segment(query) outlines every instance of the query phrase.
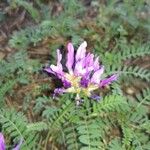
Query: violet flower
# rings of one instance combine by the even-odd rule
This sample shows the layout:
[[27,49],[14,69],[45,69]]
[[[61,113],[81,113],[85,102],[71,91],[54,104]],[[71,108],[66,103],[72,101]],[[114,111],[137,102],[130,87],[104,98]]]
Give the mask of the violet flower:
[[82,94],[83,95],[90,97],[94,97],[94,99],[99,98],[98,96],[92,96],[92,91],[93,91],[99,88],[104,87],[111,83],[115,80],[117,79],[117,75],[113,75],[105,79],[101,79],[103,78],[101,77],[104,72],[104,66],[100,65],[99,62],[99,57],[94,58],[94,54],[90,53],[86,53],[87,42],[85,40],[79,47],[77,50],[76,54],[73,46],[72,43],[68,43],[67,48],[68,49],[66,66],[69,72],[65,72],[64,73],[62,63],[61,65],[62,55],[59,49],[57,49],[57,65],[49,65],[51,66],[44,69],[44,70],[49,73],[53,74],[59,78],[62,82],[64,86],[61,88],[57,89],[56,88],[54,92],[55,94],[54,95],[60,94],[68,92],[71,93],[75,93],[78,95]]
[[[4,137],[2,133],[0,133],[0,150],[6,150],[6,147]],[[20,147],[22,143],[22,140],[20,140],[19,144],[18,144],[11,150],[20,150]]]

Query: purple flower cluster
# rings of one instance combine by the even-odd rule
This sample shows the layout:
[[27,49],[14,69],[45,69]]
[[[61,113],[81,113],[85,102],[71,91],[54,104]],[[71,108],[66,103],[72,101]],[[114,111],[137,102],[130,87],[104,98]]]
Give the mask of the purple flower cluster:
[[[0,133],[0,150],[6,150],[6,147],[4,137],[2,133]],[[19,144],[15,146],[12,150],[20,150],[20,147],[22,143],[22,140],[20,140]]]
[[44,69],[47,72],[53,74],[61,80],[63,84],[63,87],[58,89],[59,88],[55,89],[54,93],[56,94],[60,94],[68,92],[75,93],[78,95],[82,94],[83,95],[90,97],[94,97],[95,98],[99,96],[93,96],[91,92],[101,87],[104,87],[109,84],[113,81],[117,79],[117,75],[113,75],[105,79],[100,78],[104,72],[104,66],[100,65],[99,62],[99,57],[94,58],[94,54],[90,53],[86,53],[87,42],[85,40],[79,47],[77,50],[76,54],[73,46],[72,43],[68,43],[67,48],[68,49],[66,65],[68,72],[64,72],[62,64],[61,65],[62,55],[59,49],[57,49],[57,65],[51,65],[51,66]]

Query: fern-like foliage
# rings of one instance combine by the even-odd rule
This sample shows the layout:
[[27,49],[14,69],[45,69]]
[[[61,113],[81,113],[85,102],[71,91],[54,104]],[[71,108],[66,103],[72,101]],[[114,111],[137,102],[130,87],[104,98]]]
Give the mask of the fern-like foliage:
[[133,67],[132,66],[126,67],[128,66],[118,67],[118,68],[115,66],[109,66],[111,67],[107,68],[107,74],[113,74],[111,73],[115,74],[119,74],[118,75],[126,77],[126,78],[131,76],[143,79],[149,82],[150,80],[150,74],[149,70],[141,68],[137,66]]
[[2,128],[5,132],[6,133],[12,138],[13,138],[14,142],[18,142],[19,140],[23,140],[22,150],[24,150],[31,149],[35,147],[35,143],[37,139],[37,135],[33,132],[30,131],[29,133],[27,130],[27,120],[23,114],[15,111],[14,110],[2,109],[0,111],[0,123],[2,127]]
[[[120,114],[118,114],[117,119],[121,127],[123,135],[122,142],[121,141],[123,149],[129,149],[133,148],[138,149],[148,149],[148,148],[150,144],[148,139],[149,135],[149,119],[147,115],[149,111],[147,107],[147,102],[146,104],[147,99],[149,102],[149,89],[144,89],[141,93],[141,94],[136,95],[136,100],[130,99],[129,99],[130,101],[128,102],[130,107],[128,111],[125,111]],[[143,95],[144,93],[144,97]],[[139,100],[140,98],[140,102]],[[140,136],[141,134],[141,138]]]
[[135,77],[141,79],[142,79],[149,82],[150,80],[150,71],[141,67],[134,65],[135,66],[130,65],[130,66],[125,64],[124,62],[125,62],[132,58],[133,59],[137,59],[135,58],[146,56],[150,54],[150,49],[149,45],[145,44],[146,45],[142,44],[144,45],[137,44],[133,46],[134,45],[129,45],[127,46],[123,44],[117,47],[121,49],[120,50],[116,55],[116,51],[108,52],[104,53],[101,58],[103,63],[106,64],[106,70],[108,75],[111,75],[112,73],[117,74],[121,77],[124,77],[128,82],[128,79],[130,76]]
[[16,82],[16,80],[11,81],[13,80],[9,80],[9,81],[5,83],[0,86],[0,106],[3,106],[1,105],[5,103],[2,103],[4,99],[5,94],[9,91],[10,92],[15,84]]
[[48,128],[47,124],[44,122],[37,122],[35,123],[31,123],[27,125],[27,129],[29,132],[32,131],[41,131],[49,129]]
[[[121,105],[121,104],[125,106],[126,102],[122,101],[125,100],[120,97],[122,96],[118,96],[110,95],[104,99],[98,104],[94,102],[94,104],[91,100],[93,107],[91,110],[91,105],[89,101],[85,101],[85,104],[80,108],[80,112],[77,108],[70,120],[72,123],[68,124],[70,123],[67,124],[68,126],[65,131],[68,131],[64,133],[66,133],[66,137],[67,141],[66,142],[68,147],[74,147],[74,149],[78,149],[76,148],[83,150],[87,149],[92,150],[96,150],[100,149],[105,148],[105,145],[103,141],[103,137],[105,136],[105,130],[107,133],[106,125],[106,123],[108,128],[108,121],[105,117],[105,121],[107,122],[100,121],[103,117],[105,113],[106,117],[107,112],[109,117],[109,112],[111,111],[113,112],[118,110]],[[78,141],[77,143],[74,141],[77,136],[80,143]],[[73,130],[70,134],[69,130],[70,131]],[[72,117],[75,116],[77,117]],[[68,141],[69,139],[69,143]]]
[[122,147],[121,142],[119,138],[114,138],[116,139],[112,139],[108,146],[108,149],[111,150],[126,150]]
[[121,66],[124,66],[124,62],[128,60],[135,59],[140,57],[144,57],[145,56],[150,55],[150,48],[148,44],[137,44],[133,46],[134,45],[127,45],[129,46],[122,44],[121,44],[116,48],[121,50],[117,51],[115,50],[111,52],[104,52],[104,54],[100,54],[100,58],[101,58],[103,63],[108,66],[108,67],[112,65],[113,66],[117,68]]
[[[76,15],[76,10],[78,10],[78,14],[79,13],[83,12],[84,9],[83,4],[76,0],[64,0],[66,1],[61,1],[62,6],[64,6],[64,10],[62,14],[61,12],[58,16],[54,18],[53,15],[53,10],[52,10],[48,7],[45,6],[44,9],[48,10],[46,12],[42,10],[41,11],[41,16],[44,18],[39,25],[32,26],[21,30],[18,32],[14,32],[10,40],[9,41],[10,46],[17,49],[24,49],[28,48],[30,44],[33,44],[34,46],[39,42],[47,38],[48,37],[56,38],[59,36],[60,38],[63,34],[64,38],[72,35],[72,30],[74,30],[79,23],[79,19],[76,18],[77,14]],[[15,0],[17,4],[18,4],[26,8],[28,8],[28,11],[34,16],[32,17],[37,16],[35,15],[39,13],[35,10],[34,10],[30,3],[26,2],[22,0]],[[38,0],[39,6],[39,7],[43,8],[41,3]],[[76,39],[80,39],[78,35]],[[47,13],[51,14],[52,15],[47,15]]]
[[80,146],[79,142],[78,141],[77,125],[76,125],[72,123],[67,124],[69,123],[67,123],[64,129],[65,136],[65,140],[67,147],[68,150],[73,150],[71,149],[76,150],[78,150]]
[[13,47],[19,49],[24,49],[28,48],[29,44],[31,44],[31,43],[35,45],[44,38],[45,38],[51,35],[52,34],[52,30],[54,34],[54,32],[51,21],[46,21],[46,20],[44,21],[40,24],[36,26],[25,28],[27,29],[23,29],[19,32],[14,32],[14,35],[13,33],[12,37],[9,42],[12,48]]
[[67,102],[63,104],[61,108],[62,109],[60,109],[53,114],[54,115],[49,116],[50,118],[49,117],[50,125],[52,129],[58,126],[58,128],[61,124],[66,123],[64,122],[70,118],[71,117],[68,117],[73,115],[71,114],[73,110],[74,104],[74,102],[66,101]]
[[136,109],[137,109],[141,106],[139,105],[150,105],[150,89],[148,88],[144,89],[143,88],[142,92],[136,95],[136,99],[137,99],[139,103]]
[[89,121],[86,117],[82,118],[84,119],[83,121],[79,121],[78,124],[77,130],[78,130],[79,137],[79,141],[82,143],[81,150],[87,150],[85,149],[93,150],[97,150],[103,147],[101,146],[103,145],[100,138],[101,136],[101,131],[100,127],[97,122],[97,121],[93,119],[94,120],[89,119]]
[[[68,137],[67,139],[68,134],[67,137],[65,134],[66,133],[70,134],[69,133],[71,132],[66,131],[65,128],[63,128],[67,122],[70,122],[71,118],[73,115],[75,103],[71,101],[69,101],[67,100],[60,108],[55,110],[56,111],[52,111],[53,107],[46,107],[44,111],[43,112],[43,117],[46,117],[48,120],[47,126],[48,128],[48,132],[46,136],[45,143],[45,148],[47,144],[50,137],[54,137],[52,138],[56,139],[56,142],[62,143],[62,140],[63,142],[66,138],[67,143],[68,141],[69,143],[67,144],[70,145],[70,147],[74,147],[75,146],[70,143]],[[60,133],[58,137],[57,132],[61,132]],[[74,128],[72,125],[72,129]],[[50,114],[49,112],[50,110]],[[68,131],[68,128],[67,129]],[[66,137],[65,136],[64,138],[65,135]]]
[[32,3],[28,2],[24,0],[13,0],[15,1],[10,1],[10,5],[13,7],[15,7],[19,6],[20,8],[20,6],[24,8],[24,9],[28,11],[28,12],[34,20],[37,20],[35,21],[39,20],[39,13],[37,9],[32,6]]
[[122,125],[121,129],[122,127],[123,136],[124,136],[122,141],[123,145],[124,148],[128,148],[126,147],[130,146],[131,143],[134,136],[133,134],[133,130],[125,125]]
[[144,45],[140,45],[134,46],[136,45],[132,46],[134,45],[128,46],[126,46],[122,45],[124,46],[120,45],[122,46],[121,49],[121,50],[117,55],[118,60],[116,60],[120,62],[120,60],[125,60],[133,58],[142,57],[148,55],[150,55],[150,46],[146,44]]
[[97,104],[93,105],[93,108],[94,112],[101,112],[105,111],[108,112],[113,111],[118,111],[116,110],[121,111],[124,109],[127,109],[126,105],[127,107],[127,104],[125,98],[121,97],[123,96],[115,95],[109,95],[111,96],[107,96],[103,99],[102,100],[102,101]]
[[22,72],[20,71],[24,71],[28,69],[29,69],[30,63],[29,65],[30,61],[28,58],[27,53],[26,51],[21,51],[20,49],[20,51],[16,53],[11,57],[9,57],[5,62],[4,60],[0,62],[0,75],[4,77],[2,79],[3,81],[5,76],[5,78],[8,77],[6,78],[10,77],[8,78],[12,77],[11,78],[13,77],[13,73],[15,73],[15,71],[18,71],[18,74]]

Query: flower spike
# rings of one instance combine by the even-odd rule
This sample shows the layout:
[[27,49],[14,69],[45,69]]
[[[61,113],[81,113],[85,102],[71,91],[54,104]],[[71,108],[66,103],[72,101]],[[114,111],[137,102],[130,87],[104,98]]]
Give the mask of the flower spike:
[[104,66],[100,65],[99,61],[99,57],[94,58],[94,54],[90,53],[86,54],[86,51],[87,43],[85,40],[79,47],[75,55],[73,44],[72,43],[68,43],[67,48],[68,49],[66,65],[68,72],[64,72],[63,70],[63,66],[61,63],[62,55],[58,49],[57,52],[57,66],[53,65],[52,65],[48,68],[43,69],[48,72],[53,74],[61,80],[63,84],[63,88],[55,89],[54,92],[54,96],[58,95],[56,94],[61,94],[69,92],[74,93],[79,96],[80,94],[83,95],[90,97],[96,100],[99,100],[100,98],[99,96],[95,95],[92,94],[94,90],[99,89],[97,88],[108,86],[106,85],[110,84],[117,79],[117,75],[113,75],[105,79],[102,79],[102,75],[104,72]]

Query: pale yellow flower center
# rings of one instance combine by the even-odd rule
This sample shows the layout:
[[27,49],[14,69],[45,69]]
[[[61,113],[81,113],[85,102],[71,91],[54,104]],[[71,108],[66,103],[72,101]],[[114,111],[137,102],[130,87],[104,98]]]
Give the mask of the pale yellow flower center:
[[80,94],[80,93],[87,96],[91,96],[91,91],[95,90],[99,87],[97,85],[90,83],[87,88],[82,87],[80,84],[81,76],[74,76],[76,75],[66,73],[65,76],[68,82],[69,81],[71,83],[71,87],[67,89],[67,92]]

